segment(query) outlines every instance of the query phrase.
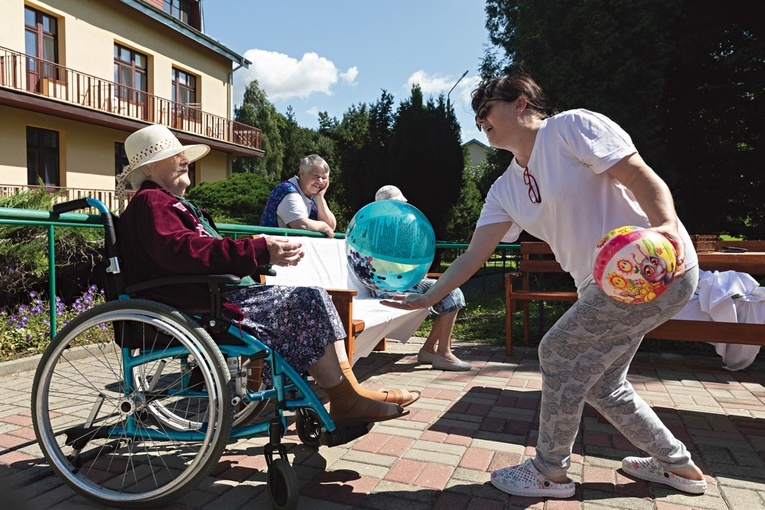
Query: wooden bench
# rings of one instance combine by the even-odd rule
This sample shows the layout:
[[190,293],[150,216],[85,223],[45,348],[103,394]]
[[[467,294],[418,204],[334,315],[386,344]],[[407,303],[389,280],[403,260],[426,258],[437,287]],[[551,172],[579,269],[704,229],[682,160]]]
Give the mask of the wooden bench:
[[[520,246],[521,259],[517,271],[505,274],[506,342],[506,355],[512,355],[512,315],[519,310],[523,311],[523,339],[526,346],[529,341],[529,305],[531,301],[575,302],[578,298],[571,278],[570,283],[571,290],[549,290],[536,288],[534,280],[541,274],[565,274],[559,264],[553,259],[549,244],[542,242],[522,242]],[[669,340],[740,344],[765,346],[765,324],[730,323],[671,319],[648,333],[645,337]],[[717,241],[717,247],[730,246],[736,248],[747,248],[749,254],[756,257],[757,263],[746,262],[746,258],[732,254],[723,258],[719,253],[710,254],[699,253],[699,267],[704,270],[713,271],[735,270],[755,275],[765,274],[761,261],[763,257],[751,252],[755,250],[765,252],[765,241]]]

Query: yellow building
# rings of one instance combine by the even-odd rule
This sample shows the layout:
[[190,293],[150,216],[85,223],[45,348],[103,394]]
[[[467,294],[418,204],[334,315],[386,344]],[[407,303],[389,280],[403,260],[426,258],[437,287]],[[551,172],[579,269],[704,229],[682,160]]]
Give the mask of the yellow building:
[[468,162],[469,166],[476,166],[486,161],[487,155],[491,148],[485,144],[475,139],[472,139],[462,145],[467,149],[468,155]]
[[3,0],[0,21],[0,194],[8,194],[42,182],[49,188],[68,188],[70,197],[95,196],[114,208],[115,175],[126,164],[123,142],[132,131],[153,123],[165,124],[173,130],[182,143],[204,143],[212,147],[211,154],[193,165],[192,182],[221,180],[230,175],[233,158],[240,156],[262,156],[260,130],[231,120],[233,72],[249,62],[203,32],[202,0]]

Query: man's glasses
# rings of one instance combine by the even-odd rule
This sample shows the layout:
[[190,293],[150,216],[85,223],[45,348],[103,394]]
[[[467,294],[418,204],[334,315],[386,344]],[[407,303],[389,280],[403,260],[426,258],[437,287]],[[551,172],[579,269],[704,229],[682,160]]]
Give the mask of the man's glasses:
[[528,187],[528,194],[529,198],[532,203],[538,204],[542,202],[540,191],[536,179],[529,172],[527,167],[526,167],[523,174],[524,182]]

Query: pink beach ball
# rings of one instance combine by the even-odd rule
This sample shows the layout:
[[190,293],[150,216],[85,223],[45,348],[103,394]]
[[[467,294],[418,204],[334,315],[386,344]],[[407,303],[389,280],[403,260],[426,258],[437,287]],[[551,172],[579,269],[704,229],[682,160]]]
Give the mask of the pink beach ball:
[[635,226],[623,226],[615,229],[606,234],[597,244],[593,275],[596,282],[607,295],[620,302],[637,304],[650,302],[664,292],[672,282],[676,268],[676,256],[674,248],[668,239],[655,231]]

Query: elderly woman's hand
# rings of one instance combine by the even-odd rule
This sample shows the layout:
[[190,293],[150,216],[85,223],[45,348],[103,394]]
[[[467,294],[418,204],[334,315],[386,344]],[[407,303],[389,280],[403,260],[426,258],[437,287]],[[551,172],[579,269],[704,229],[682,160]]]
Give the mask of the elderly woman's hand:
[[305,254],[300,243],[294,242],[288,239],[265,236],[267,241],[270,257],[270,264],[280,266],[289,266],[296,265],[302,259]]

